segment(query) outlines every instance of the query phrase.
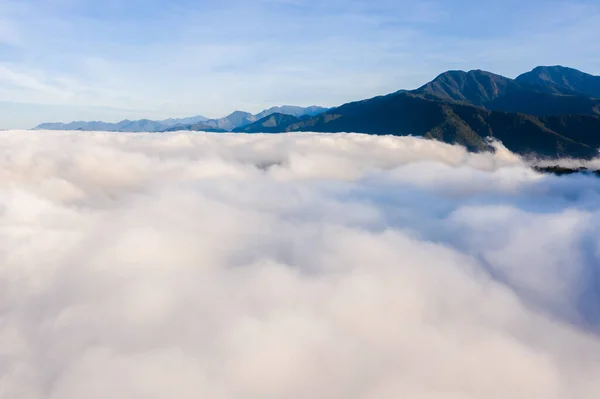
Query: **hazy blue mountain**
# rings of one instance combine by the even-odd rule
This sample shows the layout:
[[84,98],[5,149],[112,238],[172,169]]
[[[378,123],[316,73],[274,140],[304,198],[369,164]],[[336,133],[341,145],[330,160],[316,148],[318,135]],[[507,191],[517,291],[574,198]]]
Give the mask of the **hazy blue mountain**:
[[242,126],[247,125],[254,122],[259,119],[257,117],[249,113],[241,111],[236,111],[231,114],[225,117],[217,119],[213,119],[204,121],[203,123],[214,129],[220,129],[230,131],[238,127]]
[[290,115],[298,117],[305,115],[313,116],[323,112],[327,111],[327,108],[316,106],[305,107],[291,106],[283,106],[273,107],[263,111],[255,115],[257,120],[273,114],[280,113],[278,114]]
[[141,119],[143,120],[129,121],[129,123],[119,122],[118,126],[117,126],[115,131],[128,132],[155,132],[160,131],[165,129],[165,125],[159,122],[146,119]]
[[203,116],[199,115],[198,116],[182,118],[172,118],[159,121],[162,124],[169,127],[177,125],[190,125],[199,123],[207,120],[209,119]]
[[[229,115],[223,118],[202,121],[202,123],[212,130],[238,131],[242,128],[258,121],[273,114],[289,115],[298,117],[307,115],[312,116],[323,112],[327,110],[326,108],[317,106],[304,107],[290,106],[282,106],[278,107],[273,107],[254,115],[250,113],[241,111],[236,111]],[[194,129],[190,126],[182,125],[180,130],[202,130],[195,128],[202,125],[196,125]],[[168,130],[173,131],[173,129]]]
[[575,92],[595,97],[600,97],[600,76],[596,76],[571,68],[560,66],[539,66],[531,71],[521,75],[515,79],[517,82],[522,83],[540,85],[553,89],[555,92],[560,93],[567,91]]
[[[238,132],[255,133],[259,132],[264,133],[273,133],[285,131],[290,125],[297,123],[302,120],[298,117],[293,115],[280,113],[273,113],[275,114],[270,114],[251,124],[234,129],[234,132]],[[310,117],[310,114],[305,116]]]
[[199,122],[191,125],[176,125],[166,129],[162,131],[165,132],[188,131],[218,132],[227,132],[227,130],[212,127],[204,122]]
[[81,121],[77,121],[69,123],[44,123],[39,125],[34,129],[43,130],[75,130],[98,131],[119,131],[125,126],[132,123],[132,121],[126,120],[116,123],[110,123],[98,121],[87,122]]
[[117,123],[95,122],[82,122],[84,121],[67,123],[44,123],[39,125],[34,129],[39,130],[66,130],[99,131],[122,132],[159,132],[164,130],[170,126],[173,126],[157,121],[145,119],[133,121],[124,120]]
[[95,131],[132,132],[155,132],[185,130],[226,131],[231,131],[237,128],[251,124],[264,117],[276,113],[299,116],[308,115],[316,115],[327,110],[326,108],[315,106],[306,107],[288,106],[282,106],[280,107],[273,107],[256,115],[246,112],[240,111],[236,111],[226,117],[215,119],[209,119],[200,115],[187,118],[173,118],[164,120],[156,121],[146,119],[134,121],[126,120],[116,123],[110,123],[98,121],[89,122],[79,121],[68,123],[44,123],[39,125],[34,129],[41,130],[72,130]]

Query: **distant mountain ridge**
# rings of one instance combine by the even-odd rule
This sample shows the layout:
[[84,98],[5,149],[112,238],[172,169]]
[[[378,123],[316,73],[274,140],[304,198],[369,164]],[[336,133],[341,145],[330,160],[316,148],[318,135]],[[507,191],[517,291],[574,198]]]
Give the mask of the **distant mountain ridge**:
[[238,127],[245,126],[273,113],[281,113],[298,116],[307,115],[316,115],[327,110],[327,108],[316,106],[305,107],[291,106],[272,107],[255,115],[241,111],[236,111],[225,117],[217,119],[209,119],[200,115],[187,118],[169,119],[156,121],[145,119],[133,121],[125,120],[115,123],[110,123],[98,121],[87,122],[79,121],[68,123],[43,123],[33,128],[36,130],[73,130],[96,131],[133,132],[156,132],[186,130],[225,131],[231,131]]
[[278,113],[286,115],[290,115],[298,117],[306,115],[313,116],[317,115],[323,112],[327,111],[327,109],[323,107],[317,106],[302,107],[285,105],[283,106],[273,107],[266,110],[260,113],[255,115],[258,120],[270,115]]
[[83,121],[78,121],[67,123],[43,123],[35,127],[36,130],[74,130],[97,131],[111,131],[136,132],[151,131],[149,132],[161,131],[173,126],[185,124],[193,124],[208,120],[203,116],[198,115],[193,117],[174,119],[173,118],[164,120],[156,121],[145,119],[133,121],[129,120],[125,120],[115,123],[110,123],[98,121],[87,122]]
[[[239,127],[233,130],[235,132],[244,133],[242,132],[251,133],[259,132],[264,133],[277,133],[291,125],[302,121],[302,119],[296,116],[287,114],[277,113],[269,115],[250,125]],[[311,118],[308,114],[307,117]]]
[[[299,117],[304,116],[314,116],[320,113],[327,111],[327,108],[316,106],[305,107],[291,106],[281,106],[279,107],[273,107],[263,111],[255,115],[246,112],[236,111],[229,115],[223,118],[203,121],[202,124],[186,126],[180,126],[180,130],[213,131],[234,131],[245,126],[247,126],[265,117],[267,117],[275,113]],[[203,125],[207,125],[210,130],[206,130]],[[169,129],[169,131],[174,131],[178,129],[174,128]]]
[[252,123],[258,120],[258,117],[250,113],[241,111],[235,111],[227,116],[222,118],[210,120],[203,122],[205,124],[215,129],[219,129],[227,131],[230,131],[240,126],[244,126]]
[[213,132],[221,133],[228,132],[228,130],[217,128],[211,125],[209,125],[204,122],[197,122],[199,123],[188,125],[177,125],[167,129],[160,131],[163,132],[190,131],[194,131]]

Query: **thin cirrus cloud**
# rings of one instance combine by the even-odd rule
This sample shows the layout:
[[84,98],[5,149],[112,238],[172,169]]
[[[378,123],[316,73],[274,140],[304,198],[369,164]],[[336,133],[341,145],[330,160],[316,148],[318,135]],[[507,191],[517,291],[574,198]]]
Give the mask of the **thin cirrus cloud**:
[[[51,104],[72,107],[72,119],[77,119],[79,107],[110,107],[122,110],[114,118],[138,115],[141,109],[148,118],[202,114],[211,117],[223,116],[237,108],[255,112],[273,105],[289,104],[333,106],[348,101],[419,86],[444,70],[481,68],[512,76],[541,64],[565,64],[593,73],[600,73],[598,25],[600,21],[600,5],[592,1],[477,2],[466,0],[451,3],[436,1],[308,1],[186,1],[76,1],[1,0],[0,10],[6,23],[0,31],[0,102]],[[2,127],[30,127],[43,120],[35,115],[17,118],[5,112]],[[16,74],[49,90],[36,90],[9,77]]]
[[595,399],[600,388],[600,326],[598,266],[600,262],[600,192],[596,176],[553,177],[536,173],[525,162],[498,145],[496,153],[471,154],[461,147],[410,137],[384,137],[353,134],[129,134],[19,131],[1,133],[0,164],[0,368],[2,396],[27,399],[126,398],[354,398],[358,399],[507,398]]

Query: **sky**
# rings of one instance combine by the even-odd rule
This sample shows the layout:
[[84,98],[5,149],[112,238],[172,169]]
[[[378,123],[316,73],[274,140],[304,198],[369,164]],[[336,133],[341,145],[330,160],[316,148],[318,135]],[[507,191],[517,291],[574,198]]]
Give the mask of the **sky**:
[[398,90],[415,88],[449,69],[482,69],[513,77],[538,65],[566,65],[600,76],[600,3],[594,0],[508,0],[500,2],[467,0],[446,1],[384,0],[102,0],[0,0],[0,128],[30,128],[42,122],[66,122],[77,120],[157,119],[198,115],[221,117],[237,109],[252,112],[283,104],[333,106]]

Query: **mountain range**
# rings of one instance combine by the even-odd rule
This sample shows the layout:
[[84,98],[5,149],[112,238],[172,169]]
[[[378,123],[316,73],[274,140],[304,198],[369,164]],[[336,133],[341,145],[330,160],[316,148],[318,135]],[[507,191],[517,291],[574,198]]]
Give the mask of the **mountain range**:
[[279,113],[298,117],[306,115],[314,116],[328,109],[317,106],[304,107],[292,106],[279,106],[265,110],[255,115],[241,111],[236,111],[226,117],[215,119],[210,119],[200,115],[187,118],[156,120],[143,119],[134,121],[126,120],[116,123],[111,123],[96,121],[89,122],[79,121],[68,123],[43,123],[33,128],[37,130],[72,130],[95,131],[128,132],[161,132],[185,130],[220,132],[231,131],[238,127],[247,125],[274,113]]
[[36,129],[134,131],[156,132],[186,130],[217,132],[275,133],[301,131],[330,132],[352,132],[381,135],[412,135],[463,145],[471,151],[491,150],[488,138],[500,139],[508,149],[519,154],[540,157],[566,157],[589,158],[597,156],[600,145],[600,77],[562,66],[540,66],[513,79],[481,70],[445,72],[416,90],[401,90],[391,94],[349,103],[330,109],[315,106],[306,108],[290,106],[274,107],[256,114],[238,111],[220,119],[209,119],[199,116],[184,119],[125,121],[114,124],[99,122],[73,122],[69,124],[41,124]]
[[43,123],[34,128],[37,130],[74,130],[97,131],[147,132],[148,131],[152,132],[165,130],[170,127],[184,125],[199,123],[209,119],[202,116],[154,121],[146,119],[132,121],[128,120],[124,120],[117,123],[110,123],[98,121],[87,122],[79,121],[68,123]]
[[413,135],[463,145],[473,151],[489,150],[488,137],[500,139],[508,149],[519,154],[541,157],[565,157],[590,158],[598,155],[600,144],[600,77],[591,75],[569,68],[554,66],[550,67],[539,67],[514,79],[479,70],[446,72],[418,89],[410,91],[403,90],[387,95],[350,103],[334,108],[315,116],[302,118],[286,115],[272,114],[251,124],[236,128],[235,132],[281,132],[304,131],[327,132],[352,132],[383,135]]

